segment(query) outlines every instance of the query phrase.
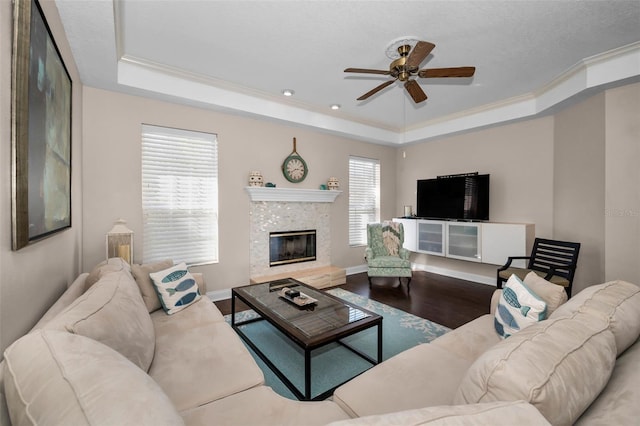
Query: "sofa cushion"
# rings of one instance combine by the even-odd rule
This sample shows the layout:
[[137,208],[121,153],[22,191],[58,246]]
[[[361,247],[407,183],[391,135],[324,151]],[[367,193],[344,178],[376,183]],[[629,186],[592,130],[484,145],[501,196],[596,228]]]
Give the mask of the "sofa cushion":
[[173,260],[168,259],[159,262],[144,264],[133,264],[131,267],[131,272],[140,290],[144,302],[147,308],[149,313],[156,311],[162,307],[150,276],[151,273],[157,272],[172,267],[174,264]]
[[201,298],[195,278],[190,274],[185,263],[181,263],[161,271],[151,273],[150,276],[163,308],[166,313],[170,315],[180,311]]
[[89,274],[86,279],[84,284],[85,286],[85,291],[91,287],[103,277],[106,274],[113,272],[117,272],[125,270],[130,272],[131,269],[128,263],[121,258],[110,258],[95,266]]
[[31,425],[153,425],[166,424],[179,425],[184,423],[168,398],[150,377],[117,352],[106,346],[89,338],[57,330],[38,330],[19,339],[5,351],[5,391],[11,421],[14,426]]
[[588,287],[573,297],[565,304],[556,310],[551,318],[571,317],[581,313],[587,313],[601,317],[607,322],[616,339],[617,353],[620,354],[636,341],[640,335],[640,287],[628,282],[618,280]]
[[147,372],[154,356],[155,342],[155,335],[154,328],[137,286],[128,271],[121,271],[107,274],[81,296],[43,327],[49,329],[57,329],[86,336],[105,344],[123,355]]
[[615,363],[616,350],[614,337],[604,321],[592,316],[584,315],[578,318],[564,318],[540,322],[517,333],[489,349],[469,368],[456,393],[454,400],[456,404],[517,400],[524,400],[534,405],[550,423],[560,426],[572,424],[593,401],[604,387],[609,379]]
[[630,425],[637,424],[640,417],[640,383],[640,347],[639,340],[618,357],[612,375],[605,388],[598,397],[581,416],[576,425]]
[[195,316],[184,315],[204,302],[200,301],[194,305],[169,317],[161,311],[154,313],[154,319],[159,317],[170,318],[170,322],[163,322],[156,330],[156,350],[149,374],[161,387],[179,411],[190,409],[245,390],[264,383],[263,373],[239,337],[227,323],[216,321],[215,314],[208,320],[201,315],[202,323],[190,322]]
[[439,406],[408,410],[381,415],[369,416],[343,421],[332,422],[328,426],[389,426],[393,425],[414,426],[424,425],[441,426],[465,426],[476,425],[481,426],[490,425],[494,426],[505,425],[550,426],[549,422],[530,404],[523,401],[503,401],[499,402],[476,404]]
[[210,301],[207,297],[203,297],[187,309],[185,309],[173,315],[166,315],[163,310],[158,310],[150,314],[156,335],[169,333],[180,334],[185,330],[191,328],[197,328],[208,325],[214,322],[225,323],[225,318],[215,304]]
[[196,408],[181,413],[185,422],[189,426],[233,425],[242,426],[264,425],[285,426],[304,426],[325,425],[330,422],[350,418],[336,403],[328,400],[307,402],[292,400],[277,394],[268,386],[258,386],[253,388]]
[[442,347],[455,355],[473,362],[483,353],[489,348],[501,341],[501,337],[495,332],[494,325],[494,316],[487,314],[475,319],[433,340],[430,344]]
[[387,413],[430,406],[451,404],[456,390],[466,371],[472,363],[472,361],[459,357],[446,349],[429,343],[413,347],[394,356],[370,369],[336,389],[332,399],[339,404],[343,410],[353,417]]
[[511,275],[504,287],[496,310],[494,326],[496,331],[501,337],[506,338],[531,325],[546,318],[546,303],[538,296],[515,275]]
[[547,303],[547,317],[549,317],[558,307],[567,302],[568,298],[565,288],[559,285],[551,283],[532,271],[526,275],[523,282],[539,297]]

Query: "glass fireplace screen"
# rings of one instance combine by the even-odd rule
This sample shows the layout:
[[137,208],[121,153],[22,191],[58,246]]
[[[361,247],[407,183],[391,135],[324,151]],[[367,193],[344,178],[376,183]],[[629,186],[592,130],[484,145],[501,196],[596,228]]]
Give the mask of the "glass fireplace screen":
[[270,253],[270,266],[275,266],[316,260],[316,230],[303,230],[299,231],[271,232],[269,241]]

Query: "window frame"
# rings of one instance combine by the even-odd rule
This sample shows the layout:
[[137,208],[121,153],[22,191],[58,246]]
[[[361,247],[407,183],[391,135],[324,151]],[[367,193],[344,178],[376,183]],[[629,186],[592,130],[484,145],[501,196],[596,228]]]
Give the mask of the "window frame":
[[[350,247],[357,247],[366,246],[367,242],[367,223],[380,222],[380,160],[358,156],[349,155],[349,204],[348,208],[349,244]],[[364,192],[371,192],[370,197],[362,193]],[[374,184],[367,186],[367,182]],[[359,163],[360,167],[356,168]],[[365,219],[363,215],[367,216]]]
[[175,263],[184,262],[190,266],[219,263],[219,177],[218,138],[216,133],[195,131],[148,124],[141,124],[141,196],[143,231],[143,261],[148,263],[171,258]]

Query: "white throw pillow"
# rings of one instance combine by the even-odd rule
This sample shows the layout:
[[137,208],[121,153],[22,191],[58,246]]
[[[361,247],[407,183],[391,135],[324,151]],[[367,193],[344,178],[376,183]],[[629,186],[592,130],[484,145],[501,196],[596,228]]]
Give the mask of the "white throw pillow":
[[494,326],[497,332],[501,337],[505,338],[533,324],[546,318],[547,304],[527,286],[514,274],[509,279],[503,289],[495,314]]
[[150,275],[163,308],[167,314],[171,315],[185,308],[200,299],[201,295],[199,293],[198,287],[194,277],[188,270],[186,265],[183,261],[182,263],[161,271],[152,273]]

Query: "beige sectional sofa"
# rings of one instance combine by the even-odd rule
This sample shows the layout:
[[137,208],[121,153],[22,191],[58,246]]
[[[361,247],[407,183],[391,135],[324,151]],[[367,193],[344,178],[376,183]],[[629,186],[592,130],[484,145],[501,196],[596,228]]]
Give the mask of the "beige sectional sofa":
[[[205,297],[174,315],[167,315],[153,303],[141,296],[148,289],[139,275],[134,279],[130,266],[119,259],[111,259],[108,263],[78,277],[29,334],[20,339],[6,350],[2,368],[3,424],[24,425],[186,425],[236,424],[301,425],[324,424],[349,417],[338,405],[330,401],[315,403],[292,401],[279,395],[265,385],[262,372],[239,338],[213,303]],[[202,295],[207,292],[202,277],[194,274]],[[133,267],[140,274],[146,268]]]
[[[552,309],[548,319],[536,323],[503,340],[495,332],[493,311],[501,291],[496,291],[492,303],[492,311],[433,341],[407,350],[376,366],[337,389],[332,399],[352,416],[360,419],[335,423],[341,425],[354,424],[441,424],[527,424],[636,425],[640,416],[640,287],[623,281],[613,281],[586,288],[562,305],[561,293],[539,291]],[[505,406],[500,402],[525,400],[534,410],[519,405]]]
[[[283,398],[265,385],[262,372],[215,305],[205,297],[179,312],[167,316],[150,293],[148,274],[154,266],[132,266],[114,259],[88,274],[81,274],[29,333],[6,350],[1,370],[1,424],[25,425],[46,424],[75,425],[207,425],[420,424],[441,425],[555,424],[634,424],[640,416],[640,350],[637,342],[640,331],[640,288],[626,282],[613,282],[590,287],[563,304],[561,293],[540,289],[552,310],[550,317],[502,341],[494,331],[493,314],[485,315],[431,342],[408,350],[376,366],[337,389],[331,401],[301,402]],[[195,275],[202,295],[206,290],[202,277]],[[501,294],[495,292],[493,306]]]

